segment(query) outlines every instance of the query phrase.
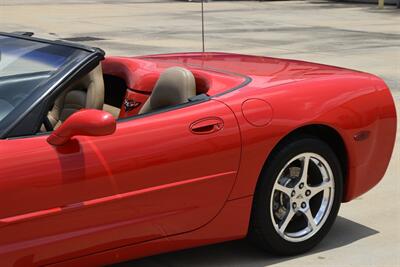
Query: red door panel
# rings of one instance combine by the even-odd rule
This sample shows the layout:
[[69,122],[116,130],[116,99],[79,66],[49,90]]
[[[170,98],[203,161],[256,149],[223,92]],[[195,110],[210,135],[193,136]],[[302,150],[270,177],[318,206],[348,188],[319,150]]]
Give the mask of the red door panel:
[[[104,137],[78,137],[66,145],[57,148],[48,144],[45,136],[0,141],[0,200],[3,204],[0,210],[0,257],[2,263],[27,265],[31,263],[45,264],[104,250],[157,238],[167,235],[193,230],[206,224],[216,216],[226,201],[235,180],[240,158],[240,140],[238,127],[234,115],[224,104],[211,100],[207,102],[119,123],[115,134]],[[194,134],[190,128],[193,123],[212,117],[220,129],[204,134]]]
[[[0,141],[0,215],[0,266],[29,266],[32,262],[36,263],[45,260],[61,260],[90,253],[94,251],[107,249],[116,245],[133,243],[161,237],[163,232],[153,226],[143,221],[132,222],[132,216],[126,213],[126,209],[121,209],[121,203],[113,200],[118,196],[118,189],[113,185],[109,168],[102,155],[95,145],[95,141],[104,142],[100,139],[80,137],[68,144],[57,148],[50,145],[46,142],[47,136]],[[131,226],[135,222],[134,232]]]
[[17,216],[33,217],[35,212],[44,211],[53,208],[65,208],[72,204],[78,203],[90,199],[94,199],[115,194],[117,190],[111,186],[110,179],[106,166],[101,161],[95,147],[91,143],[74,141],[65,146],[59,147],[53,147],[46,142],[47,135],[37,137],[0,141],[0,203],[9,203],[0,208],[0,224]]
[[[218,213],[227,198],[235,180],[240,158],[240,137],[236,119],[230,109],[218,101],[211,100],[203,103],[142,118],[120,123],[113,143],[97,143],[98,149],[104,151],[115,149],[118,153],[104,153],[104,160],[110,163],[110,169],[116,179],[114,180],[120,194],[131,194],[126,203],[127,212],[135,216],[150,216],[163,213],[168,214],[153,221],[166,234],[173,234],[192,230],[206,224]],[[219,130],[201,134],[192,133],[191,125],[202,120],[205,127],[207,122],[213,127],[222,127]],[[139,196],[135,193],[147,190]]]

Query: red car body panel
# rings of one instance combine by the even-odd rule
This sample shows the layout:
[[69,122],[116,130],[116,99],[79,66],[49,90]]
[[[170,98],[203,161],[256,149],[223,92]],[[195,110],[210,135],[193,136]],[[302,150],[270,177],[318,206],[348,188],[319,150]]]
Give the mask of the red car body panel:
[[[323,126],[337,133],[344,143],[346,168],[344,201],[349,201],[371,189],[383,176],[390,160],[396,133],[396,114],[390,91],[381,79],[369,74],[323,65],[290,60],[219,53],[187,53],[133,58],[109,57],[103,63],[103,73],[124,79],[128,88],[125,99],[140,102],[136,109],[126,112],[122,109],[115,134],[102,137],[76,137],[67,146],[53,147],[46,142],[47,135],[7,140],[0,140],[0,201],[9,204],[0,210],[0,261],[2,266],[34,266],[43,265],[66,266],[93,266],[107,264],[169,251],[244,237],[247,233],[253,195],[260,172],[272,150],[288,135],[299,129],[315,125]],[[148,97],[162,70],[177,65],[186,67],[194,73],[198,92],[208,94],[212,99],[203,102],[149,115],[133,117]],[[219,125],[210,132],[198,132],[193,125],[206,129],[207,122]]]

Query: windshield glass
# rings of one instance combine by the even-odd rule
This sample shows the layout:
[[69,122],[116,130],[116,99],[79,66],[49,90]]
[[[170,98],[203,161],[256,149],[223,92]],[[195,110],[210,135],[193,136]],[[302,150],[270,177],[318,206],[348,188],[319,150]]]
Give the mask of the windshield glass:
[[35,41],[0,35],[0,123],[16,107],[25,100],[43,84],[70,62],[78,56],[88,55],[85,51],[71,47]]

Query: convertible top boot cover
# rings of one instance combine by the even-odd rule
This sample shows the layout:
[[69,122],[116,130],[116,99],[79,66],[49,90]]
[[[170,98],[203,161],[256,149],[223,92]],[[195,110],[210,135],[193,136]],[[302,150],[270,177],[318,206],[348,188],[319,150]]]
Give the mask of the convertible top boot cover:
[[178,67],[171,67],[162,72],[150,96],[145,103],[139,112],[141,114],[145,113],[162,108],[176,105],[188,102],[188,99],[196,95],[196,88],[195,79],[191,71],[184,68]]

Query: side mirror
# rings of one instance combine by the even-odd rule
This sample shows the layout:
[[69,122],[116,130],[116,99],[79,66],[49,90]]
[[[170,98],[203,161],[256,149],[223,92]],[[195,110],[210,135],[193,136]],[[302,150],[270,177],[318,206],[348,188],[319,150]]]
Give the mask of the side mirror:
[[58,146],[62,145],[66,143],[73,137],[77,135],[90,136],[102,136],[109,135],[115,132],[116,126],[116,121],[114,117],[107,112],[99,110],[91,109],[84,109],[73,114],[57,129],[51,133],[51,135],[47,138],[47,142],[52,145]]

